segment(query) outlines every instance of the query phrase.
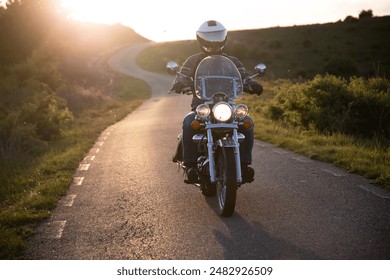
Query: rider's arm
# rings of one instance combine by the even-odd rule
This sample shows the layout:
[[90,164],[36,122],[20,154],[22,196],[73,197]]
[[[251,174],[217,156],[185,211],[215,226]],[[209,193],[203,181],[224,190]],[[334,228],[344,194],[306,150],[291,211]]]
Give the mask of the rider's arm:
[[193,90],[193,80],[192,80],[195,73],[196,68],[198,64],[203,58],[203,54],[199,53],[191,56],[187,58],[180,70],[180,75],[179,73],[176,77],[173,85],[171,91],[175,91],[177,93],[184,93]]
[[238,69],[241,75],[242,81],[243,79],[244,88],[244,92],[246,92],[252,94],[256,94],[260,95],[263,91],[263,87],[256,81],[250,78],[250,75],[247,73],[245,68],[241,62],[235,57],[230,56],[229,58],[231,59]]

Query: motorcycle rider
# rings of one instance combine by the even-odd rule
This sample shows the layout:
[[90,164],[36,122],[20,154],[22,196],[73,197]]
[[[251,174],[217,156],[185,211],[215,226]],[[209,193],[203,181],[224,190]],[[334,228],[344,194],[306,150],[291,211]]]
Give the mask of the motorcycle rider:
[[[263,87],[258,83],[250,78],[241,62],[235,57],[229,56],[223,53],[224,48],[227,40],[227,29],[219,22],[214,20],[210,20],[203,23],[199,28],[196,33],[198,44],[202,52],[190,56],[184,63],[180,70],[181,75],[177,75],[171,90],[179,94],[192,92],[193,96],[191,104],[191,112],[186,115],[183,121],[183,131],[181,143],[182,149],[179,145],[172,161],[176,162],[179,160],[183,161],[189,183],[193,183],[197,181],[196,167],[197,155],[196,145],[191,138],[196,132],[192,129],[191,124],[196,115],[195,108],[204,102],[197,97],[194,91],[193,79],[198,65],[205,57],[212,55],[222,55],[227,57],[235,64],[239,71],[244,84],[244,92],[261,95]],[[254,139],[253,121],[248,115],[245,120],[250,121],[251,125],[249,128],[240,127],[237,131],[245,135],[245,140],[240,145],[240,149],[242,177],[242,183],[248,183],[253,181],[254,174],[254,170],[249,166],[252,162],[252,151]]]

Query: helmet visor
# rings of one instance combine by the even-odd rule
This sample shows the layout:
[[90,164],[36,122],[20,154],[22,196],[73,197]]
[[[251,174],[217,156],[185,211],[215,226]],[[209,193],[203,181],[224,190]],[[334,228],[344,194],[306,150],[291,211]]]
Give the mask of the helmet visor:
[[205,41],[211,42],[215,42],[224,43],[226,39],[227,35],[227,30],[221,30],[217,31],[207,32],[198,31],[197,34],[199,37]]

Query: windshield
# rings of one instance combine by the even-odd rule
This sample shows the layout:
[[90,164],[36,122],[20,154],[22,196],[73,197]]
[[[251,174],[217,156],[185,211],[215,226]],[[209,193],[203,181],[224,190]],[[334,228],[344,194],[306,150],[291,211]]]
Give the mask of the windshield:
[[238,99],[241,95],[243,88],[241,77],[239,71],[233,62],[225,56],[219,55],[212,55],[203,59],[199,64],[195,74],[195,92],[199,99],[206,100],[210,100],[215,93],[224,93],[231,99]]

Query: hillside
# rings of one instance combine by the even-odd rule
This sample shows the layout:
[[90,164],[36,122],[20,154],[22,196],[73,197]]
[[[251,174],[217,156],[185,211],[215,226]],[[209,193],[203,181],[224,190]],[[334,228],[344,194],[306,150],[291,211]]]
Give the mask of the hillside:
[[[268,67],[268,77],[275,78],[310,78],[318,74],[328,73],[345,76],[356,75],[390,75],[390,57],[389,53],[390,45],[390,16],[376,17],[352,21],[287,27],[277,27],[253,30],[246,30],[229,32],[229,38],[226,53],[236,56],[242,60],[248,69],[259,62],[265,62]],[[151,56],[150,60],[140,59],[145,61],[145,68],[162,71],[167,60],[174,60],[182,62],[187,55],[199,51],[196,41],[184,41],[180,42],[164,43],[145,52],[144,56]]]
[[249,31],[232,32],[230,37],[233,41],[233,46],[245,42],[246,51],[240,56],[247,59],[264,61],[276,77],[295,77],[299,75],[306,77],[311,77],[316,74],[326,72],[339,75],[355,75],[390,74],[390,56],[388,51],[390,47],[390,16],[347,22],[342,22],[301,26],[273,28]]

